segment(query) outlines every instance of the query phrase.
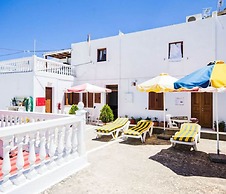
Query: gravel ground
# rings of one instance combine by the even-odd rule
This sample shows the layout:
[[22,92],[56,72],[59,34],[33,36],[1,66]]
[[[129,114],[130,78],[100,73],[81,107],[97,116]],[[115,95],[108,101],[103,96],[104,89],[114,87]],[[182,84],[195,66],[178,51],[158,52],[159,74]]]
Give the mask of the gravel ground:
[[[184,194],[195,193],[200,194],[204,193],[219,194],[226,194],[226,164],[212,163],[208,157],[208,153],[216,153],[216,141],[203,139],[199,142],[197,152],[179,148],[172,148],[168,140],[160,140],[155,137],[148,137],[145,144],[141,144],[140,139],[129,139],[126,141],[119,139],[113,141],[107,137],[96,139],[93,127],[87,125],[86,134],[86,146],[90,165],[86,168],[55,185],[41,194],[68,194],[72,193],[83,194],[113,194],[117,193],[124,194],[145,194],[147,193],[158,194],[162,193],[167,194]],[[224,155],[226,152],[226,142],[220,142],[220,148]]]

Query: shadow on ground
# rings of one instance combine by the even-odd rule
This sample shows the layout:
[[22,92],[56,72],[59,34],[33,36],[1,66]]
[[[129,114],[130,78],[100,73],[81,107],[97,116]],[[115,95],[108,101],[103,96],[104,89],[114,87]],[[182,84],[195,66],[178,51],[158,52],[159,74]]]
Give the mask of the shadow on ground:
[[169,145],[171,144],[169,140],[166,140],[157,138],[157,134],[153,134],[150,138],[148,134],[148,136],[143,144],[140,139],[132,138],[128,138],[128,139],[121,142],[119,143],[134,145]]
[[114,140],[111,135],[107,136],[102,136],[97,138],[93,138],[92,140],[102,142],[106,142],[113,141]]
[[226,179],[226,164],[217,163],[211,162],[207,153],[199,151],[190,151],[190,149],[185,149],[181,147],[177,147],[175,148],[171,147],[167,149],[162,149],[160,152],[155,155],[150,157],[149,159],[156,161],[169,168],[174,172],[179,175],[186,176],[196,176],[211,177],[222,178]]

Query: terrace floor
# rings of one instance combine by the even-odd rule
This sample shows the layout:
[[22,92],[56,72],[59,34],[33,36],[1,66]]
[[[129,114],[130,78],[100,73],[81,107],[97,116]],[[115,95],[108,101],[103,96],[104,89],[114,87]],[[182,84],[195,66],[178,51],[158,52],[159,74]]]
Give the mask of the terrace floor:
[[[71,176],[58,184],[41,193],[44,194],[59,194],[63,193],[68,194],[72,193],[85,194],[97,194],[102,193],[113,194],[117,193],[124,194],[143,194],[150,193],[155,194],[163,193],[168,194],[193,193],[203,193],[220,194],[226,193],[226,164],[211,163],[208,157],[208,153],[216,153],[216,140],[202,139],[198,145],[198,152],[171,148],[169,141],[157,139],[155,135],[147,138],[145,144],[141,144],[140,139],[129,139],[126,141],[119,139],[111,141],[111,138],[106,137],[95,139],[94,126],[87,125],[86,132],[86,148],[88,152],[88,160],[90,164],[88,167]],[[222,154],[226,154],[226,141],[220,141],[220,149]]]

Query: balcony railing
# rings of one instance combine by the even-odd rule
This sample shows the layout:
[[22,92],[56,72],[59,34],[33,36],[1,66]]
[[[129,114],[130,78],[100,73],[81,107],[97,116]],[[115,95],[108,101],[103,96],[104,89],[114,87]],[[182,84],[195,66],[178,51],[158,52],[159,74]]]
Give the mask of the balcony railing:
[[16,59],[5,61],[0,62],[0,74],[13,73],[29,72],[33,71],[33,57],[30,57],[26,58]]
[[[70,175],[87,164],[83,135],[85,124],[85,111],[80,109],[75,116],[68,115],[46,114],[8,111],[0,111],[1,128],[0,129],[0,153],[3,160],[2,163],[1,174],[0,193],[30,193],[29,187],[33,191],[31,192],[39,193]],[[12,164],[10,156],[12,153],[16,154],[16,171]],[[24,156],[25,152],[28,155],[27,160]]]
[[11,60],[0,62],[0,74],[16,73],[27,72],[33,72],[33,71],[37,74],[41,72],[46,74],[50,74],[54,75],[58,74],[59,75],[71,76],[75,76],[75,69],[73,66],[54,61],[41,58],[34,56],[32,57],[24,58]]

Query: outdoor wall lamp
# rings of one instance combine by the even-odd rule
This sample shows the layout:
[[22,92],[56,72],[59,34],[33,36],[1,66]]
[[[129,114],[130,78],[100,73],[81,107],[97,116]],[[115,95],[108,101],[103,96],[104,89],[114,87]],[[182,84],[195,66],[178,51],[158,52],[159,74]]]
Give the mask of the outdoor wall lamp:
[[134,86],[136,86],[137,82],[137,80],[134,80],[131,85]]

